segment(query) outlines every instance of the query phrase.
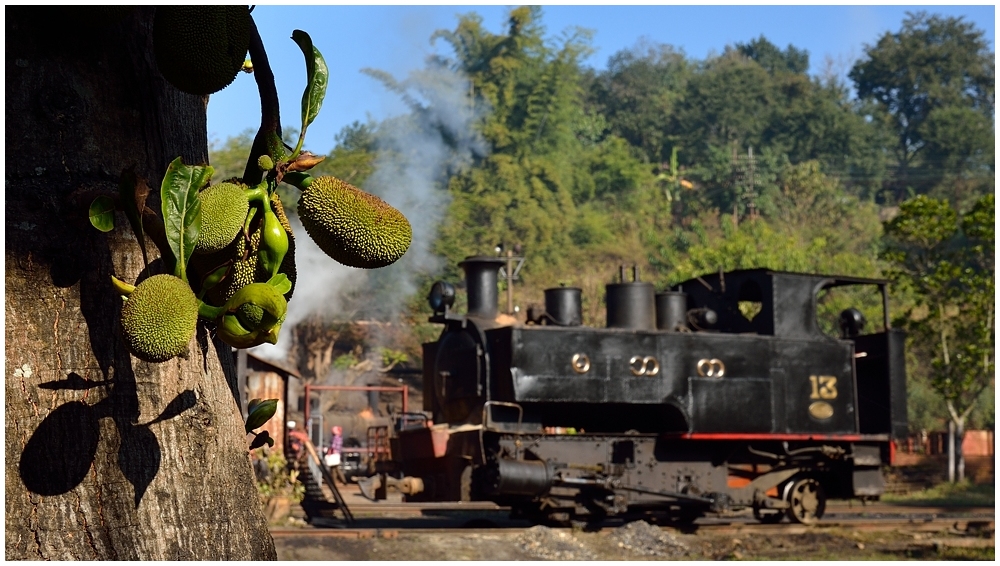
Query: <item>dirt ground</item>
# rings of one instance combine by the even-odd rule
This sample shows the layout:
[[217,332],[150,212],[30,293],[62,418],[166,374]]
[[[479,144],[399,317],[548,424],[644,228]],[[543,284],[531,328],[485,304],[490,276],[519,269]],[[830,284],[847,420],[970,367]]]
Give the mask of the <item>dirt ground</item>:
[[642,521],[599,532],[550,528],[539,526],[524,530],[437,534],[400,532],[396,538],[371,538],[367,539],[290,536],[274,537],[279,560],[458,560],[462,561],[587,560],[940,560],[994,560],[995,552],[992,532],[983,537],[936,533],[863,532],[834,528],[799,534],[756,535],[684,534],[651,526]]

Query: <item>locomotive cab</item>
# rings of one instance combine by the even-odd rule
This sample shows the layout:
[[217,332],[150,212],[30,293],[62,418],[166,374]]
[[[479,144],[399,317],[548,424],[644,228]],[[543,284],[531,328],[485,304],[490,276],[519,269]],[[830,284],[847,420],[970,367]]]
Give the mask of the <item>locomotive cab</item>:
[[[825,498],[877,497],[885,489],[880,467],[891,462],[891,437],[906,435],[905,376],[902,333],[889,327],[886,281],[753,269],[702,275],[656,295],[651,284],[624,278],[607,286],[607,327],[581,326],[579,289],[565,288],[546,290],[546,311],[521,324],[497,314],[497,271],[503,262],[500,258],[474,257],[465,260],[468,313],[452,312],[454,289],[436,283],[430,299],[436,315],[430,320],[444,325],[440,339],[424,345],[424,409],[433,415],[434,428],[406,433],[403,472],[420,477],[427,489],[410,500],[488,499],[509,504],[522,512],[602,515],[638,512],[666,512],[672,517],[693,518],[705,512],[749,508],[764,522],[787,516],[805,523],[821,517]],[[867,333],[866,316],[881,310],[882,328]],[[860,287],[881,294],[853,292]]]
[[[864,434],[883,434],[903,439],[907,435],[905,362],[903,354],[904,333],[890,327],[887,282],[883,280],[838,276],[826,276],[752,269],[700,276],[676,285],[674,290],[686,294],[688,310],[710,309],[717,314],[717,323],[708,330],[730,334],[768,336],[795,341],[836,342],[845,343],[853,349],[848,358],[852,365],[850,373],[831,382],[830,376],[809,377],[809,406],[825,412],[825,405],[814,405],[834,395],[835,385],[849,376],[856,400],[853,410],[857,419],[853,432]],[[863,333],[868,321],[859,309],[862,304],[881,316],[881,327],[877,332]]]

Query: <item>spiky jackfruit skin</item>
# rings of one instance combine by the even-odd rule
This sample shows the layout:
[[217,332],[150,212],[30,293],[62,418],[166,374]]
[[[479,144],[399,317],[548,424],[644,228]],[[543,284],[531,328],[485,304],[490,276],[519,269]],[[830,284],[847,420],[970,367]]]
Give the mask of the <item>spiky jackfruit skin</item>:
[[215,93],[232,83],[245,61],[249,43],[251,18],[247,6],[186,6],[173,5],[157,7],[154,19],[153,35],[154,49],[158,68],[165,78],[178,89],[191,94],[204,95]]
[[199,193],[198,197],[201,204],[201,227],[195,249],[195,253],[213,253],[221,250],[230,244],[244,226],[249,208],[249,204],[245,191],[245,186],[231,183],[221,183],[209,187]]
[[403,214],[379,198],[334,177],[323,176],[314,179],[308,188],[301,195],[298,204],[298,212],[304,227],[320,249],[333,259],[347,266],[370,269],[382,267],[392,264],[406,252],[412,240],[412,230],[410,224]]
[[259,281],[264,275],[264,270],[259,265],[259,258],[257,254],[259,249],[261,238],[261,232],[259,228],[250,234],[249,239],[240,234],[232,253],[233,264],[226,276],[220,283],[208,292],[209,304],[222,305],[240,289],[246,285]]
[[127,299],[121,313],[121,321],[124,338],[133,355],[148,362],[164,362],[187,352],[188,344],[195,333],[198,316],[198,300],[188,284],[173,275],[162,274],[153,276],[141,282]]
[[238,308],[235,314],[241,325],[247,329],[255,329],[260,325],[265,313],[262,308],[250,303],[245,303]]

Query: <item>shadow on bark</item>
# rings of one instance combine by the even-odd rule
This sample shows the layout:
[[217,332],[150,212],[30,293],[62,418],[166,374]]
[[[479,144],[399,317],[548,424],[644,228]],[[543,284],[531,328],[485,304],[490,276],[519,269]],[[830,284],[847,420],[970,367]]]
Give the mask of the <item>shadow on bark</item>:
[[[197,399],[193,390],[185,390],[174,398],[157,418],[143,425],[115,418],[114,394],[92,406],[80,401],[74,401],[63,404],[46,417],[32,435],[23,450],[19,464],[19,475],[29,491],[46,496],[64,494],[83,482],[94,460],[99,440],[99,419],[109,417],[114,420],[120,436],[118,459],[120,469],[127,480],[133,485],[135,494],[134,501],[136,508],[159,469],[161,461],[160,444],[149,427],[153,424],[174,418],[196,405]],[[80,390],[106,385],[108,382],[88,382],[74,372],[66,380],[43,383],[38,387],[55,390],[64,389]]]
[[[61,286],[80,283],[80,307],[88,327],[91,349],[105,378],[101,381],[89,381],[75,372],[68,374],[66,379],[39,384],[39,388],[53,390],[86,390],[99,387],[107,388],[107,397],[92,406],[78,400],[63,404],[46,417],[30,437],[19,462],[19,474],[29,491],[42,495],[58,495],[72,490],[84,480],[94,460],[99,439],[101,418],[111,418],[119,432],[118,466],[134,489],[134,502],[137,507],[160,467],[162,455],[160,445],[150,426],[176,417],[196,405],[197,399],[193,390],[186,390],[176,396],[155,419],[145,424],[138,424],[140,413],[136,382],[131,356],[120,340],[118,322],[122,302],[110,283],[110,254],[105,241],[105,246],[88,246],[92,254],[79,254],[70,262],[70,255],[51,251],[49,258],[56,258],[50,271],[54,285]],[[87,269],[87,265],[96,265],[98,269]]]
[[51,496],[68,492],[78,485],[86,476],[96,453],[99,435],[98,417],[93,407],[77,400],[62,405],[50,413],[40,424],[26,444],[19,463],[19,472],[22,480],[29,491],[41,495]]

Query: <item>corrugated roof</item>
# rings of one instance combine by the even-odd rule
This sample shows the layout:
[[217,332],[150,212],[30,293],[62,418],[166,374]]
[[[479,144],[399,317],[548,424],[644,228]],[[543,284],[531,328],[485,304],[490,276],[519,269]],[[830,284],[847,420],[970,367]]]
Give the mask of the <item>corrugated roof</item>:
[[247,351],[246,353],[248,358],[252,358],[261,364],[275,369],[278,373],[282,373],[293,376],[300,379],[303,378],[297,370],[283,363],[268,359],[254,354],[253,352]]

